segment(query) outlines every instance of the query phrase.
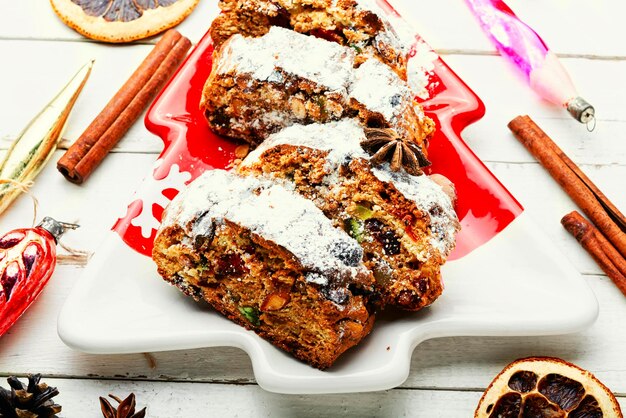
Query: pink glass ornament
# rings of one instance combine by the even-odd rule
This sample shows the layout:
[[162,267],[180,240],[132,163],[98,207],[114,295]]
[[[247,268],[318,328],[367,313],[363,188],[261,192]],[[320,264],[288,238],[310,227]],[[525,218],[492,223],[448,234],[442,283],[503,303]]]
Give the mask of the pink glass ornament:
[[595,123],[595,110],[589,103],[579,96],[569,75],[554,53],[551,52],[545,43],[535,31],[519,19],[511,9],[501,0],[466,0],[485,32],[496,46],[500,54],[511,60],[524,74],[531,88],[545,99],[553,103],[566,108],[572,116],[580,122],[586,124]]

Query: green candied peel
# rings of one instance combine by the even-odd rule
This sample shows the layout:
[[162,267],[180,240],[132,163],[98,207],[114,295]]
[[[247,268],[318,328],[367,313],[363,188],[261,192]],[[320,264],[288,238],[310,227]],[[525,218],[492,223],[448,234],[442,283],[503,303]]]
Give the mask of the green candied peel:
[[355,44],[351,44],[350,47],[354,49],[357,53],[357,54],[361,54],[362,52],[362,50],[359,46]]
[[204,262],[197,265],[196,270],[200,273],[202,273],[206,271],[211,269],[211,268],[208,263],[209,262],[205,263]]
[[350,218],[345,221],[345,228],[349,235],[353,237],[358,243],[362,243],[365,237],[365,231],[364,226],[362,221],[352,218]]
[[374,214],[372,210],[364,206],[360,205],[356,205],[355,210],[356,211],[354,211],[356,215],[360,220],[364,221],[373,217],[373,213]]
[[327,99],[323,96],[317,96],[315,100],[316,104],[319,106],[321,115],[324,119],[328,117],[328,112],[326,108]]
[[257,308],[253,307],[239,307],[238,309],[243,316],[253,325],[255,326],[259,326],[260,324],[259,315],[259,311]]
[[374,214],[372,210],[362,205],[356,205],[353,212],[355,217],[347,219],[344,223],[344,228],[358,243],[362,243],[365,239],[366,233],[364,226],[364,221],[372,218]]

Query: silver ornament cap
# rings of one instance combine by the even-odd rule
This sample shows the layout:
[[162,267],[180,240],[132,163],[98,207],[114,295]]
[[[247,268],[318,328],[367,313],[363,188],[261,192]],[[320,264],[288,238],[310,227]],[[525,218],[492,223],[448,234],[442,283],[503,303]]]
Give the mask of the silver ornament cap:
[[69,230],[78,229],[79,225],[70,223],[60,222],[50,217],[44,217],[38,226],[46,230],[54,237],[56,241],[66,232]]
[[567,109],[570,114],[578,121],[584,124],[588,124],[592,122],[595,118],[595,110],[593,106],[583,98],[579,96],[571,100],[567,104]]

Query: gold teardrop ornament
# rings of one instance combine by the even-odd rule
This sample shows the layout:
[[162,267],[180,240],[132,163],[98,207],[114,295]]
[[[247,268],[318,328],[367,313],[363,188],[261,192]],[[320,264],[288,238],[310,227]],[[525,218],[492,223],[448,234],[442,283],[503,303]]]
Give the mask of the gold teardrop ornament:
[[24,191],[24,186],[34,179],[49,160],[56,149],[71,111],[90,74],[93,64],[92,60],[81,68],[68,83],[25,128],[11,146],[0,166],[0,214],[4,212],[20,193]]

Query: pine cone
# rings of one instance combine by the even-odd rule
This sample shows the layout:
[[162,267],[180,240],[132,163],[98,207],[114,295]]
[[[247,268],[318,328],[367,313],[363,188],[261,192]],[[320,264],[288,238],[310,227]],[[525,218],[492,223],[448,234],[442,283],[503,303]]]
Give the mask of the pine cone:
[[102,413],[105,418],[145,418],[146,407],[135,413],[135,408],[136,406],[134,393],[131,393],[126,399],[122,400],[116,396],[109,394],[111,398],[118,402],[117,408],[113,407],[109,401],[103,397],[99,397]]
[[0,387],[0,418],[59,418],[56,414],[60,412],[62,407],[54,402],[52,398],[60,393],[56,387],[50,387],[44,383],[40,383],[41,374],[28,375],[28,385],[25,385],[14,376],[9,377],[7,381],[11,387],[11,391]]

